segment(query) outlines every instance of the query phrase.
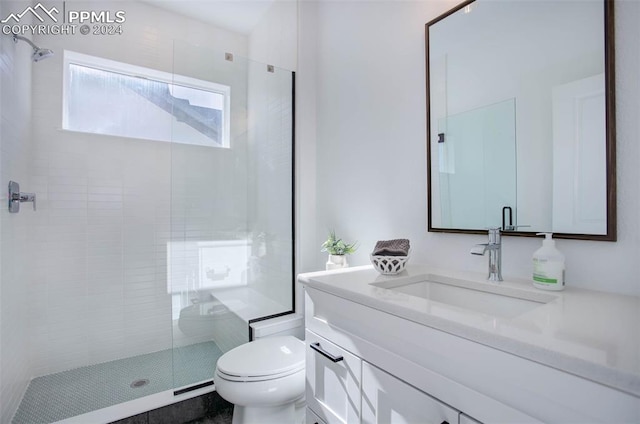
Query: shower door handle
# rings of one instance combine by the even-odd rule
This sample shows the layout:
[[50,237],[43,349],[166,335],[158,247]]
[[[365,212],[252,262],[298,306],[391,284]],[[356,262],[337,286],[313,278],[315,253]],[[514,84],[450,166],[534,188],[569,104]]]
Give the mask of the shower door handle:
[[33,210],[36,211],[36,194],[32,193],[20,192],[20,188],[19,184],[10,180],[8,188],[8,201],[9,199],[8,209],[10,213],[18,213],[20,210],[20,203],[25,202],[31,202],[33,205]]

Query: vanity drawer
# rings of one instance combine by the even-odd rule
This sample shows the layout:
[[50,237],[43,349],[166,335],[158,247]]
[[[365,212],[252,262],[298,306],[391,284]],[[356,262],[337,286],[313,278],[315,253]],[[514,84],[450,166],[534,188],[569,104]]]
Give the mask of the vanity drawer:
[[363,362],[362,367],[362,424],[380,424],[396,422],[428,424],[458,424],[459,412],[436,399],[370,364]]
[[[305,328],[322,337],[346,349],[357,356],[362,357],[362,352],[359,351],[359,346],[353,343],[352,334],[344,330],[344,321],[352,318],[350,312],[346,306],[351,306],[350,302],[343,301],[335,296],[313,289],[305,288]],[[338,298],[338,302],[334,301]]]
[[331,424],[356,423],[360,422],[360,413],[361,395],[360,391],[361,375],[361,359],[311,331],[305,331],[306,339],[306,398],[308,407],[326,423]]

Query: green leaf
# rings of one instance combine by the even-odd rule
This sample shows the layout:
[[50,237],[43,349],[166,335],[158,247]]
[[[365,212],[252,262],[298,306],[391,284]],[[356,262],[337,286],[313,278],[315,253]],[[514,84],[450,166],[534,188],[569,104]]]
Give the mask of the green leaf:
[[355,252],[357,248],[357,242],[349,244],[338,238],[337,237],[334,230],[331,230],[327,239],[321,246],[321,252],[327,252],[333,255],[342,255],[351,254]]

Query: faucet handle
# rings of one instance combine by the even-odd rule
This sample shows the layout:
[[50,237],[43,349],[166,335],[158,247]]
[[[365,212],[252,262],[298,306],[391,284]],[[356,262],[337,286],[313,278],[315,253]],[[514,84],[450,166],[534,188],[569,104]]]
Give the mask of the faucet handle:
[[499,227],[489,227],[487,228],[488,232],[489,242],[491,244],[495,244],[500,243],[501,237],[501,228]]

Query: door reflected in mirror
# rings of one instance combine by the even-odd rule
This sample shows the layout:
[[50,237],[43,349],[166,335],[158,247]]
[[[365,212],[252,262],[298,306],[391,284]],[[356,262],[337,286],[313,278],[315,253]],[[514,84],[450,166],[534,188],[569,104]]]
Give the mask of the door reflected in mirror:
[[613,41],[613,2],[606,0],[548,1],[530,0],[507,2],[477,0],[464,3],[426,24],[427,56],[427,99],[429,231],[454,232],[483,232],[486,227],[499,227],[518,235],[531,235],[543,231],[556,233],[557,237],[615,241],[616,236]]

